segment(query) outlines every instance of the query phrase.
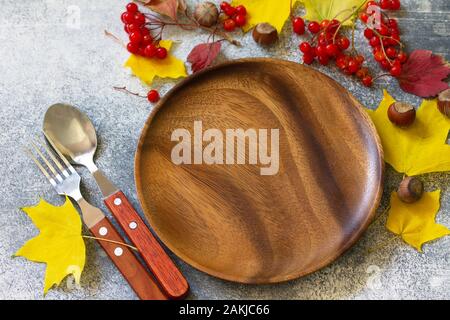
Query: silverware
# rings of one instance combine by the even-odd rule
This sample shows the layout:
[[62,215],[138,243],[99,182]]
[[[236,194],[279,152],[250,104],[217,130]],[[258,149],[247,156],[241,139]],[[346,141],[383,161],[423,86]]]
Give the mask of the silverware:
[[54,149],[55,153],[45,144],[40,147],[38,142],[31,142],[32,147],[37,155],[36,157],[31,150],[26,147],[26,151],[57,192],[58,194],[68,196],[78,203],[82,213],[83,222],[94,235],[99,243],[134,290],[140,299],[161,300],[167,299],[160,290],[151,276],[126,244],[115,228],[105,216],[101,210],[88,203],[83,197],[80,191],[80,186],[81,178],[67,160],[55,146],[51,139],[48,140]]
[[98,169],[93,160],[97,145],[97,139],[95,129],[89,118],[75,107],[65,104],[56,104],[49,107],[44,118],[43,130],[46,137],[52,140],[55,145],[72,163],[84,166],[92,173],[103,195],[105,204],[117,220],[130,240],[136,247],[162,288],[170,298],[176,299],[184,297],[190,288],[186,280],[145,224],[140,216],[123,193]]

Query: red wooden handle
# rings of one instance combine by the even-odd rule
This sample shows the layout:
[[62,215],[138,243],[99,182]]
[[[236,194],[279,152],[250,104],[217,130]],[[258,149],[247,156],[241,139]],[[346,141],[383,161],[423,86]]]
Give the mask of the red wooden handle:
[[162,288],[169,297],[173,299],[179,299],[185,297],[189,289],[189,286],[186,280],[170,258],[147,227],[144,222],[125,196],[122,191],[118,191],[104,200],[106,205],[119,223],[132,243],[136,246],[140,253]]
[[104,240],[97,240],[102,247],[128,282],[140,299],[147,300],[167,300],[167,298],[161,291],[155,281],[142,264],[133,253],[129,247],[118,243],[125,243],[124,239],[119,234],[107,218],[104,218],[90,229],[91,231],[97,238],[106,239]]

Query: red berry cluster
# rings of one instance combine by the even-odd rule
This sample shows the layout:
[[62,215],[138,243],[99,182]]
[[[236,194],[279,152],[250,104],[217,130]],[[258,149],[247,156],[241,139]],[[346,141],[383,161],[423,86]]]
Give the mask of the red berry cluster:
[[224,30],[229,31],[233,31],[237,27],[241,27],[245,25],[247,21],[247,11],[244,5],[239,5],[235,7],[231,6],[230,2],[223,1],[220,5],[221,10],[227,18],[223,20],[223,26]]
[[[351,75],[355,75],[360,78],[363,84],[367,86],[372,86],[372,78],[367,67],[363,67],[364,59],[363,55],[352,55],[344,53],[350,46],[350,40],[345,36],[340,33],[341,23],[338,19],[324,20],[320,22],[314,21],[309,22],[307,28],[312,36],[311,40],[300,43],[299,48],[303,55],[303,61],[307,64],[311,64],[317,59],[321,65],[328,65],[330,61],[334,61],[337,67],[346,74]],[[302,18],[297,17],[292,20],[294,32],[302,35],[305,31],[305,24]]]
[[403,64],[407,61],[408,57],[406,53],[402,51],[402,45],[400,41],[400,35],[397,20],[390,18],[383,14],[381,17],[380,26],[373,29],[368,26],[368,22],[372,13],[374,14],[373,10],[367,10],[368,7],[378,6],[382,9],[387,8],[387,9],[396,10],[400,8],[400,2],[391,0],[387,1],[381,0],[379,3],[375,1],[370,1],[367,3],[365,11],[360,12],[359,17],[362,22],[367,25],[364,34],[373,50],[374,59],[378,62],[382,69],[387,70],[394,77],[398,77],[401,73]]
[[152,58],[156,57],[160,59],[163,59],[167,57],[167,51],[164,47],[160,47],[158,43],[152,36],[149,29],[145,26],[146,18],[144,14],[139,11],[138,6],[134,3],[128,3],[126,7],[126,11],[122,13],[121,18],[122,21],[125,25],[125,30],[129,36],[129,41],[127,45],[127,49],[130,53]]

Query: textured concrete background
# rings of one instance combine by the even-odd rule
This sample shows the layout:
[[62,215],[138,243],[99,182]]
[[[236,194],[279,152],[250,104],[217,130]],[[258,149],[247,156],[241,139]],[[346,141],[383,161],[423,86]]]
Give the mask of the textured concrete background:
[[[48,106],[57,102],[66,102],[76,105],[92,118],[98,131],[100,146],[97,155],[97,163],[115,183],[121,187],[139,209],[133,178],[133,164],[136,141],[151,107],[145,100],[114,91],[111,87],[125,85],[144,94],[147,90],[121,66],[128,54],[121,47],[103,35],[104,28],[124,38],[120,15],[126,2],[114,0],[30,0],[24,1],[0,0],[0,100],[1,104],[0,131],[0,250],[0,299],[41,299],[45,265],[10,257],[25,241],[37,234],[37,230],[19,207],[36,204],[40,196],[55,204],[63,203],[32,162],[24,156],[21,146],[29,141],[29,137],[40,133],[43,115]],[[450,237],[425,245],[422,255],[387,232],[384,227],[385,217],[381,216],[368,230],[359,242],[337,261],[328,267],[307,277],[281,284],[266,286],[241,285],[213,278],[192,268],[175,258],[191,285],[190,299],[239,299],[244,298],[289,299],[357,299],[450,298]],[[449,0],[402,0],[403,10],[398,13],[404,42],[411,48],[429,48],[449,59],[450,5]],[[87,240],[87,265],[82,277],[81,288],[77,288],[70,277],[60,288],[48,292],[46,299],[136,299],[134,294],[116,269],[95,243]],[[242,49],[226,44],[218,60],[224,61],[241,57],[270,56],[299,61],[300,55],[296,47],[300,40],[291,31],[288,24],[280,42],[270,49],[261,49],[255,45],[249,34],[244,36]],[[370,90],[329,68],[315,66],[339,81],[368,107],[375,108],[382,96],[381,88],[387,87],[394,97],[419,105],[420,100],[401,91],[395,82],[389,79]],[[442,189],[441,209],[437,221],[450,227],[450,195],[448,174],[431,174],[424,177],[427,190]],[[165,37],[180,41],[174,48],[174,54],[184,60],[193,45],[206,39],[206,35],[168,29]],[[82,169],[86,197],[95,204],[105,209],[92,179]],[[380,212],[386,207],[389,194],[398,184],[402,177],[388,167],[385,191]],[[369,48],[359,31],[357,37],[358,48],[369,57]],[[161,81],[156,83],[164,94],[176,81]],[[388,241],[385,245],[372,252],[368,249],[379,246]],[[80,24],[77,28],[77,11],[80,18]]]

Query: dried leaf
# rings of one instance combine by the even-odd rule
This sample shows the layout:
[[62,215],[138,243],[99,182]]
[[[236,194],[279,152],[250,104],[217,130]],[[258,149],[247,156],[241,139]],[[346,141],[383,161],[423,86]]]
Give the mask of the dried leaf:
[[384,90],[384,97],[379,106],[375,111],[367,110],[376,127],[383,146],[385,161],[391,165],[396,171],[412,176],[432,172],[450,171],[450,145],[446,144],[447,136],[450,129],[450,120],[438,111],[436,100],[424,100],[417,111],[415,121],[409,128],[399,128],[390,122],[387,115],[387,110],[391,104],[396,101]]
[[[180,77],[184,77],[187,75],[184,63],[169,53],[165,59],[150,59],[136,55],[131,55],[125,63],[125,67],[129,67],[134,75],[141,79],[145,83],[150,85],[155,77],[166,78],[171,78],[175,79]],[[173,42],[169,40],[160,40],[160,45],[169,51]]]
[[33,222],[40,231],[39,235],[29,240],[16,252],[15,256],[21,256],[35,262],[47,263],[44,288],[44,295],[54,285],[59,285],[62,280],[69,274],[73,274],[75,281],[79,284],[81,274],[85,264],[85,245],[81,234],[82,230],[82,225],[80,217],[70,200],[67,197],[65,203],[59,207],[54,206],[41,199],[37,206],[21,208],[31,218]]
[[211,64],[215,59],[220,51],[221,47],[221,41],[217,41],[212,43],[203,43],[195,46],[189,54],[186,60],[191,63],[191,68],[194,73],[205,68],[211,65]]
[[391,195],[390,207],[386,227],[392,232],[401,236],[403,240],[421,252],[423,243],[431,241],[450,234],[450,230],[446,227],[435,222],[435,218],[439,208],[440,190],[432,192],[425,192],[419,201],[410,204],[402,202],[398,197],[397,193],[393,192]]
[[[154,11],[158,13],[166,16],[171,18],[173,20],[177,20],[177,13],[179,6],[179,0],[148,0],[146,1],[140,1],[145,3],[145,6]],[[184,0],[183,3],[185,5]]]
[[[245,6],[247,10],[247,24],[242,28],[246,32],[252,28],[259,23],[265,22],[270,24],[277,29],[278,33],[280,33],[284,25],[290,14],[290,0],[233,0],[231,5],[236,6],[241,4]],[[293,5],[300,0],[293,0]]]
[[401,74],[398,79],[401,87],[404,91],[414,94],[421,97],[433,97],[449,87],[447,83],[443,81],[450,73],[450,67],[443,57],[433,54],[432,51],[426,50],[415,50],[411,53],[407,62],[403,65]]
[[[313,0],[301,0],[305,6],[306,12],[304,18],[310,21],[321,21],[325,19],[330,20],[336,18],[340,20],[348,16],[357,8],[362,4],[363,0],[319,0],[321,1]],[[351,25],[352,23],[351,19],[345,22],[344,25]]]

